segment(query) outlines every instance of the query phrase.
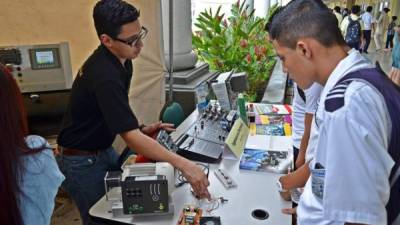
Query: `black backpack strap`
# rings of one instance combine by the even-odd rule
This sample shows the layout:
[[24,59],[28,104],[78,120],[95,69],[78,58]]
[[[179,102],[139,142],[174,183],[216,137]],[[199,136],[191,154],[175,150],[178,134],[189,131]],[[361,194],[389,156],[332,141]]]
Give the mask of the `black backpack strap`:
[[298,85],[297,87],[297,91],[304,102],[306,102],[306,97],[304,92]]

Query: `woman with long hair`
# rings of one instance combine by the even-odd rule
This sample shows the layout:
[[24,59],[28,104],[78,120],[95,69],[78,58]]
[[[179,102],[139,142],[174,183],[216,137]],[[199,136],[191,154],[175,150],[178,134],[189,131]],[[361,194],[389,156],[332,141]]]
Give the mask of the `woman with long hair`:
[[54,198],[61,183],[65,179],[59,170],[52,151],[48,143],[41,137],[33,135],[28,135],[27,119],[23,103],[23,98],[15,80],[10,73],[7,68],[0,64],[0,201],[2,206],[0,212],[0,224],[5,225],[46,225],[50,224],[51,215],[54,207]]

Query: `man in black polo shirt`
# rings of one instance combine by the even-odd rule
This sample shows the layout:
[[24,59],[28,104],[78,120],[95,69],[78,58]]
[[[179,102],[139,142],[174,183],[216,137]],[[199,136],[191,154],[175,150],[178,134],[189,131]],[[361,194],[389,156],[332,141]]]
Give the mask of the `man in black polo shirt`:
[[130,148],[145,156],[154,160],[168,162],[182,172],[198,196],[210,198],[207,188],[209,184],[206,176],[196,164],[166,150],[154,140],[146,136],[161,128],[172,129],[172,125],[158,123],[141,128],[129,105],[128,94],[132,73],[132,60],[138,56],[143,46],[142,39],[147,35],[147,29],[141,26],[138,19],[139,11],[133,6],[121,0],[100,0],[94,8],[93,16],[96,30],[101,44],[86,61],[78,72],[72,87],[71,97],[58,139],[61,153],[58,159],[60,167],[66,178],[63,184],[64,189],[71,195],[78,207],[84,224],[92,224],[88,215],[89,208],[105,194],[104,185],[104,178],[106,171],[118,169],[118,155],[112,147],[113,141],[118,133]]

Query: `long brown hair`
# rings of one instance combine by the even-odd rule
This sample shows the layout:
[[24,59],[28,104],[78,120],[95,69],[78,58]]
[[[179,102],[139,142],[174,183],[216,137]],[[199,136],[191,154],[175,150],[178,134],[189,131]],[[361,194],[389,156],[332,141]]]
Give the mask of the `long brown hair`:
[[30,150],[25,142],[25,138],[28,134],[28,129],[25,109],[24,108],[22,95],[15,80],[7,68],[0,64],[0,201],[3,206],[0,212],[0,220],[2,224],[23,225],[23,220],[19,208],[19,196],[21,193],[19,186],[19,182],[21,179],[23,167],[22,163],[21,156],[25,154],[30,154]]

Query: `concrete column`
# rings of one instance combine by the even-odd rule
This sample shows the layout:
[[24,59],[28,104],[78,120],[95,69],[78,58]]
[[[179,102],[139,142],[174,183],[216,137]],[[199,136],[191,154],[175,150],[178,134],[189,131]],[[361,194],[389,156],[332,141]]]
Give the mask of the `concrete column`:
[[[183,70],[193,68],[197,61],[197,55],[193,52],[192,47],[192,34],[191,25],[192,21],[191,14],[191,0],[174,0],[173,3],[173,60],[174,67],[173,65],[174,72],[175,71]],[[167,69],[169,66],[169,0],[162,0],[162,9],[163,43],[164,43],[166,67]]]
[[247,11],[249,12],[247,13],[251,13],[251,12],[254,8],[254,0],[247,0],[246,3],[248,6],[249,6]]
[[393,16],[397,16],[398,17],[397,24],[400,19],[399,16],[400,18],[400,4],[399,0],[391,0],[390,9],[391,7],[391,13],[392,11],[391,15]]
[[270,6],[272,6],[277,3],[279,3],[278,0],[270,0]]
[[374,5],[373,3],[373,15],[375,19],[378,19],[379,10],[380,2],[381,1],[377,1],[377,3],[376,1]]
[[270,0],[255,0],[254,4],[256,9],[255,12],[255,16],[265,18],[265,17],[267,14],[270,7]]

